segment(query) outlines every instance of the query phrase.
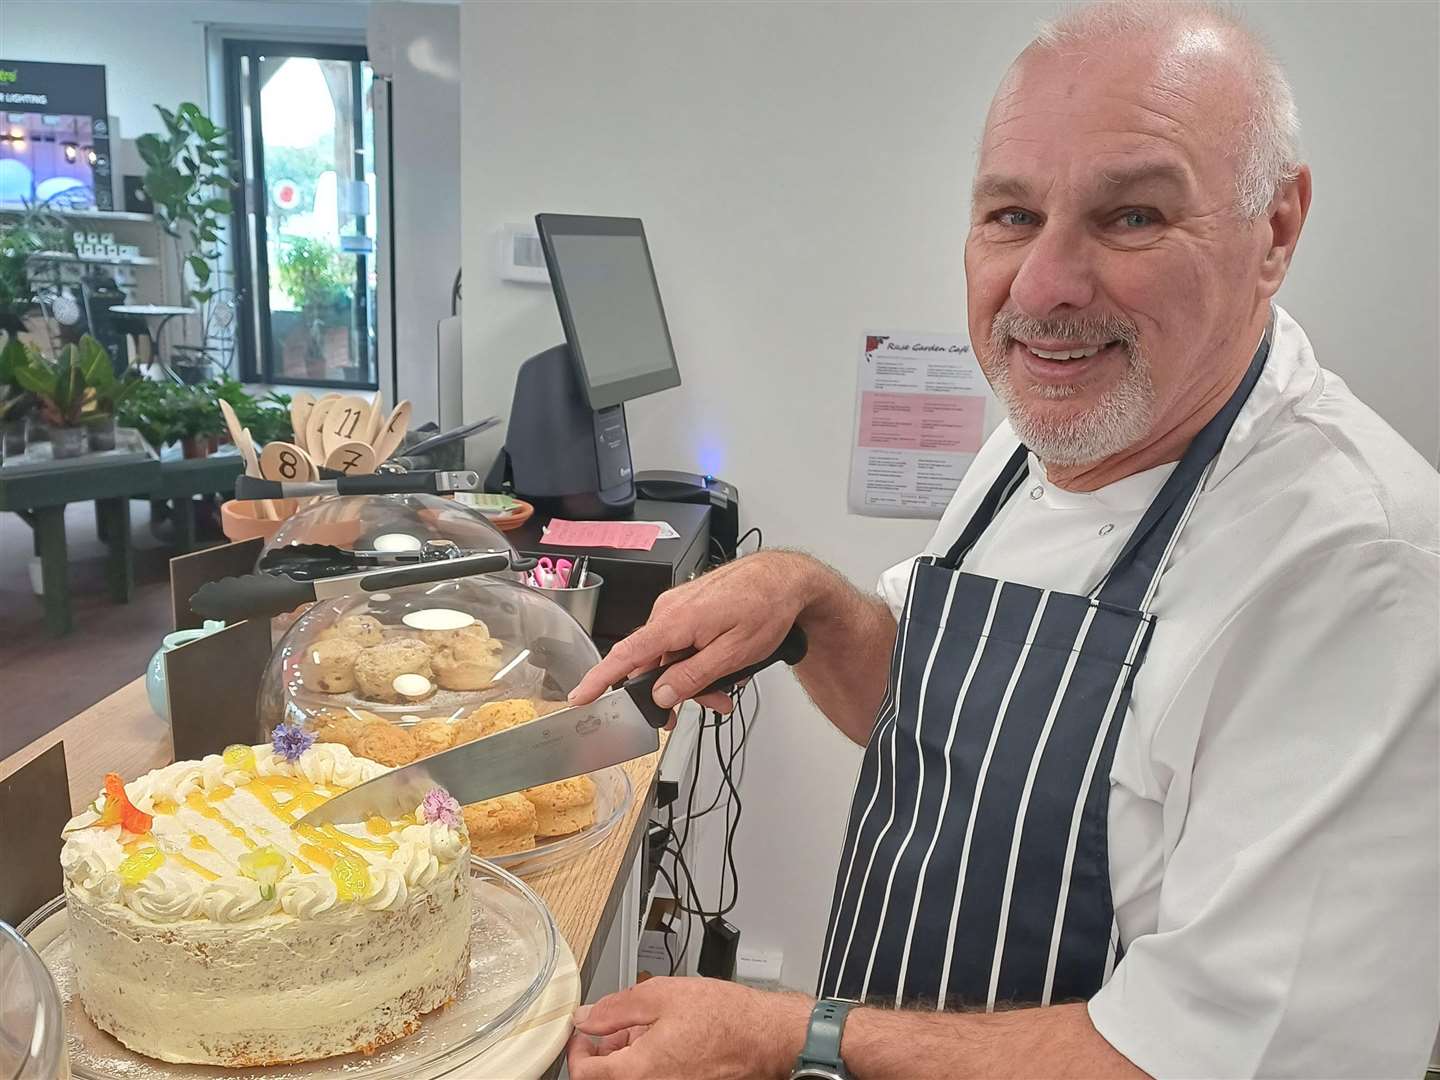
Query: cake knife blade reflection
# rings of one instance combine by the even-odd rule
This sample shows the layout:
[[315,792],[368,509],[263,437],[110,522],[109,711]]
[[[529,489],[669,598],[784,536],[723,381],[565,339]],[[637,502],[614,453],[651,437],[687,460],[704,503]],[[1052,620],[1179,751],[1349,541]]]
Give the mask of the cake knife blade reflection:
[[[396,769],[341,794],[306,814],[294,826],[361,822],[376,815],[392,820],[414,811],[431,789],[439,786],[464,805],[586,773],[651,753],[659,748],[658,729],[666,725],[671,712],[653,703],[653,685],[667,668],[663,666],[630,679],[588,705],[573,706],[450,749]],[[729,691],[744,680],[775,663],[797,664],[805,657],[809,643],[800,627],[794,625],[778,647],[766,658],[718,680],[700,692]]]
[[295,826],[361,822],[375,815],[392,820],[414,811],[431,789],[441,787],[463,805],[605,768],[658,750],[658,728],[648,721],[625,688],[610,691],[589,705],[570,707],[444,751],[386,773],[325,802],[299,820]]

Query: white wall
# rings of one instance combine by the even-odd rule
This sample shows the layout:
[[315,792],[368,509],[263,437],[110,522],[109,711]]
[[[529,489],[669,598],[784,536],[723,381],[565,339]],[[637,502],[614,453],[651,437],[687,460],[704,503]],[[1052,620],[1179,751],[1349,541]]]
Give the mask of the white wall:
[[[862,583],[923,544],[931,524],[852,517],[844,504],[857,346],[864,327],[965,332],[962,250],[973,151],[992,88],[1044,9],[1030,4],[465,4],[462,9],[466,416],[508,412],[515,368],[530,354],[563,339],[549,291],[500,282],[491,257],[494,229],[542,211],[635,215],[644,217],[684,379],[683,387],[633,403],[628,412],[637,467],[704,467],[739,485],[746,522],[764,527],[767,544],[807,547]],[[1431,459],[1437,452],[1436,10],[1431,4],[1342,5],[1255,5],[1292,67],[1316,176],[1315,209],[1282,301],[1309,327],[1319,352]],[[787,984],[812,985],[858,752],[824,724],[786,675],[764,676],[765,708],[750,753],[740,837],[742,899],[732,918],[750,944],[785,948]],[[500,438],[475,449],[474,465],[486,464]],[[713,847],[704,876],[713,891]]]

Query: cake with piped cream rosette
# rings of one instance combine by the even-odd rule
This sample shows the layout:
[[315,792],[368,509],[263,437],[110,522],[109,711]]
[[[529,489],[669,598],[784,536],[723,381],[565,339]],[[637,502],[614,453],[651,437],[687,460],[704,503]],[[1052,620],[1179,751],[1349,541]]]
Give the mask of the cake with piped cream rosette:
[[92,1020],[134,1052],[169,1062],[245,1067],[306,1061],[357,1051],[366,1053],[417,1030],[424,1014],[453,1001],[468,969],[471,915],[468,839],[458,805],[437,788],[414,812],[398,820],[372,819],[362,824],[292,828],[295,821],[325,801],[388,770],[337,744],[313,744],[303,732],[277,730],[274,745],[229,747],[224,754],[169,765],[124,784],[112,773],[94,805],[68,823],[61,855],[73,960],[81,1003]]

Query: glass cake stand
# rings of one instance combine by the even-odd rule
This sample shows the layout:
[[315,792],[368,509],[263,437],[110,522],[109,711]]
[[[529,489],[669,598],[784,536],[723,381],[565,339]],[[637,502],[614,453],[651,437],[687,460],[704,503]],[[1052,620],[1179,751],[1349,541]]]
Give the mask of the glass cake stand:
[[476,863],[491,862],[521,876],[535,874],[562,864],[594,848],[610,834],[631,808],[634,798],[633,788],[627,772],[619,765],[588,774],[596,787],[595,820],[591,826],[574,833],[554,838],[546,838],[544,842],[529,850],[500,855],[473,857]]
[[61,995],[72,1073],[76,1080],[313,1080],[317,1078],[362,1077],[366,1080],[419,1080],[432,1077],[464,1075],[456,1071],[499,1041],[539,998],[556,967],[558,933],[548,908],[523,882],[504,870],[477,859],[471,865],[472,922],[470,968],[455,1002],[422,1018],[420,1030],[366,1056],[356,1053],[305,1063],[264,1068],[237,1068],[166,1063],[131,1052],[91,1022],[77,998],[64,896],[45,904],[17,928],[48,966]]

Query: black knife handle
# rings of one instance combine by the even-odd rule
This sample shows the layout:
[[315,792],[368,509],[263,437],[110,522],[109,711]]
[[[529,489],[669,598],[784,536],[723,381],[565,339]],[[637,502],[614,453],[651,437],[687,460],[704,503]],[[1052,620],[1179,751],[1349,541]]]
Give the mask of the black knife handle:
[[190,597],[190,608],[204,618],[222,619],[228,622],[278,615],[315,599],[314,583],[309,581],[297,581],[281,575],[260,573],[222,579],[204,584]]
[[[739,683],[780,661],[792,666],[802,661],[808,650],[808,640],[803,630],[797,625],[793,625],[778,647],[768,656],[737,671],[717,679],[694,696],[717,692],[730,692]],[[661,728],[668,722],[671,709],[661,707],[655,703],[652,696],[655,683],[674,664],[662,666],[629,679],[622,685],[652,727]]]

